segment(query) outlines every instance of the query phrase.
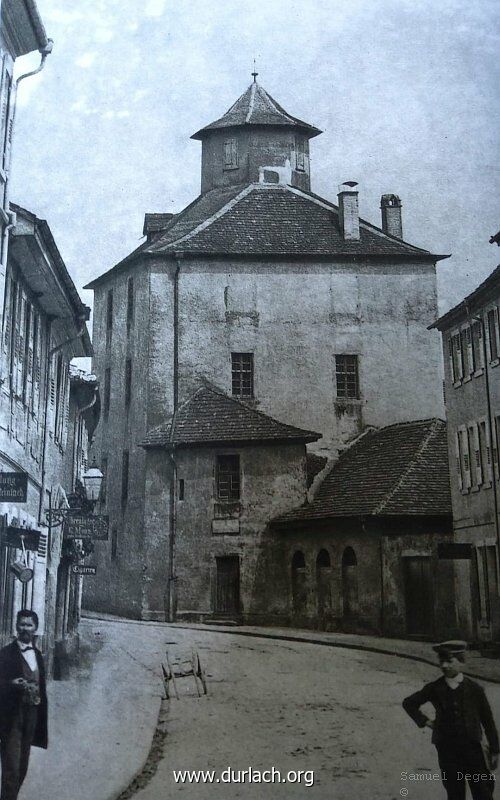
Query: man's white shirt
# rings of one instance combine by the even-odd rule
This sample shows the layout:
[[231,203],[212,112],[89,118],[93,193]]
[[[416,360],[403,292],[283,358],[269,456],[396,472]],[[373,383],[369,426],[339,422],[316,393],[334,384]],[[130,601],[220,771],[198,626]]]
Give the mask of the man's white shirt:
[[38,665],[35,652],[32,646],[23,644],[18,638],[17,643],[19,648],[24,659],[32,671],[38,670]]

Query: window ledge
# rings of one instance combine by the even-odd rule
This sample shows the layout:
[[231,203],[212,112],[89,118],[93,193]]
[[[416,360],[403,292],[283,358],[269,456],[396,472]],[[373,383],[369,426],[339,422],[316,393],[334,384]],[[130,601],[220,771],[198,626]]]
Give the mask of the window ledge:
[[231,166],[226,165],[223,167],[223,171],[233,171],[239,169],[239,165],[235,165]]
[[356,405],[362,405],[364,401],[361,397],[338,397],[338,396],[334,398],[335,404],[343,405],[347,405],[351,404]]
[[453,388],[459,388],[462,384],[462,379],[458,380],[457,379],[454,383],[453,381]]
[[464,384],[470,382],[472,379],[472,374],[470,374],[463,378],[463,381],[462,381]]
[[469,488],[464,488],[460,490],[460,491],[462,495],[468,495],[470,492]]
[[490,362],[490,367],[496,367],[500,362],[500,358],[497,358],[491,361]]
[[474,371],[473,376],[474,378],[482,376],[484,373],[484,369],[482,366]]
[[480,490],[481,489],[481,485],[478,485],[471,487],[470,492],[473,493],[478,493]]

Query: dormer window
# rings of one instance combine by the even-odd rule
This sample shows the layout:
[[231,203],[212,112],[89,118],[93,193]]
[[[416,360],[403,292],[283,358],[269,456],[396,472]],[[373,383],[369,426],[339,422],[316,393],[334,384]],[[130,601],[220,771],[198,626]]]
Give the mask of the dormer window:
[[238,169],[238,144],[235,138],[224,140],[223,153],[224,165],[224,169]]

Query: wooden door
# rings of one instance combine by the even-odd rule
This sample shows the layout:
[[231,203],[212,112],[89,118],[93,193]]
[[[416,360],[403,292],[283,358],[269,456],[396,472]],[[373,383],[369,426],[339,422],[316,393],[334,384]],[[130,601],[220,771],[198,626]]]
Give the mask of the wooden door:
[[235,614],[239,613],[240,607],[240,564],[238,556],[216,557],[217,572],[216,587],[216,612],[224,614]]
[[433,590],[431,566],[431,559],[426,556],[404,557],[405,583],[405,594],[407,633],[411,635],[417,635],[432,636],[434,627],[433,600]]

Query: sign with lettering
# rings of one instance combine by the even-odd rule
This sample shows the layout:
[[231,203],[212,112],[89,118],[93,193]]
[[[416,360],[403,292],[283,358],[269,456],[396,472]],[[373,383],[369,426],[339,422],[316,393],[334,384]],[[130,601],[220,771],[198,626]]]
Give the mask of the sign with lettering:
[[78,539],[89,538],[93,540],[108,540],[109,528],[109,519],[108,515],[74,515],[70,514],[65,518],[63,531],[65,539]]
[[0,472],[0,502],[10,502],[23,503],[27,502],[27,487],[28,477],[27,473],[21,472]]
[[75,564],[70,568],[74,574],[87,575],[96,575],[97,570],[97,566],[85,565],[79,565]]

